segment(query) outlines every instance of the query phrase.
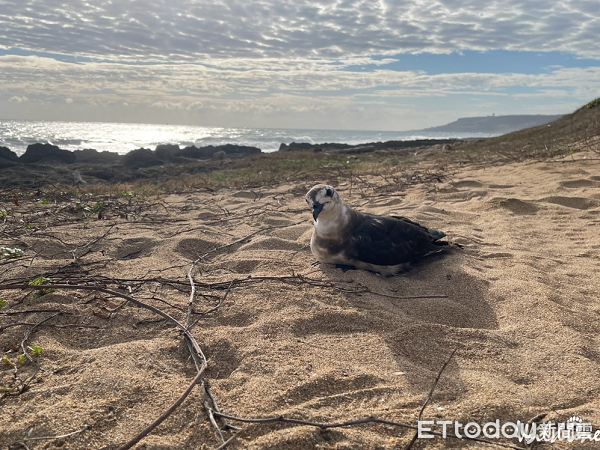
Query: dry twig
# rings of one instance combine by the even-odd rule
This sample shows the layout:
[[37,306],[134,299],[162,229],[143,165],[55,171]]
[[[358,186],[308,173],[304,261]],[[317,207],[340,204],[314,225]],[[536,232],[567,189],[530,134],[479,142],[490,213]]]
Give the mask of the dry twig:
[[[420,422],[422,418],[423,413],[426,407],[429,403],[432,397],[436,387],[438,383],[443,372],[453,357],[457,350],[455,348],[451,354],[438,373],[435,379],[429,394],[420,411],[418,417],[418,422]],[[407,446],[405,450],[410,450],[416,441],[418,437],[418,432],[414,434],[414,435],[410,442]]]

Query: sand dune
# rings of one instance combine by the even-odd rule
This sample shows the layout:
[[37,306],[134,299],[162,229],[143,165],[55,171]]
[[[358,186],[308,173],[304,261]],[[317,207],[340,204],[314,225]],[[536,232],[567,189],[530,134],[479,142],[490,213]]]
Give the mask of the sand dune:
[[[27,255],[38,254],[32,264],[3,264],[3,278],[50,276],[53,280],[90,278],[99,283],[102,277],[121,280],[121,289],[184,320],[189,294],[185,276],[194,260],[206,254],[194,277],[198,285],[197,313],[215,307],[231,285],[224,303],[215,311],[200,318],[194,334],[208,358],[207,378],[222,412],[244,417],[288,416],[318,422],[335,422],[373,416],[413,425],[438,373],[454,349],[458,349],[442,375],[423,418],[429,420],[526,422],[544,413],[542,421],[565,422],[573,416],[600,426],[600,282],[599,278],[600,165],[584,153],[576,160],[518,163],[495,167],[462,169],[441,183],[419,185],[390,193],[385,189],[343,184],[337,187],[345,202],[361,210],[379,214],[400,214],[444,232],[464,249],[427,259],[405,275],[386,279],[364,271],[343,271],[327,265],[313,267],[309,244],[313,224],[302,195],[313,185],[300,183],[256,190],[168,195],[154,208],[124,217],[108,212],[105,220],[75,221],[48,229],[43,236],[22,236]],[[0,444],[3,448],[27,438],[65,434],[91,425],[90,431],[56,441],[26,441],[29,448],[113,449],[133,437],[174,402],[196,374],[179,331],[150,312],[128,305],[113,312],[122,301],[96,292],[59,290],[43,296],[14,291],[1,292],[8,303],[1,311],[54,310],[64,313],[34,331],[28,342],[42,346],[41,371],[26,392],[1,398]],[[230,448],[268,449],[311,448],[404,448],[413,436],[410,430],[374,424],[323,431],[312,427],[281,424],[242,425],[245,429]],[[200,393],[197,389],[171,417],[141,442],[139,449],[216,448],[221,444],[202,407]],[[1,329],[2,350],[14,360],[27,325]],[[417,442],[413,448],[484,448],[484,444],[438,438]],[[0,315],[2,327],[16,322],[37,323],[53,313]],[[538,448],[598,448],[598,443],[554,443],[540,444]],[[14,368],[1,366],[0,387],[14,386]],[[31,365],[17,368],[22,380],[34,372]],[[158,276],[181,284],[156,282]]]

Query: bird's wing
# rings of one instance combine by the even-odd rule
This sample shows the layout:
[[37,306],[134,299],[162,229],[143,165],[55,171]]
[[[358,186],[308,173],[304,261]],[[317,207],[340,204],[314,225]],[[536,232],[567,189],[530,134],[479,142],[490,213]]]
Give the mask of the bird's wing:
[[374,216],[365,214],[354,229],[349,240],[350,256],[360,261],[376,265],[393,265],[413,262],[428,254],[441,250],[442,248],[434,244],[436,237],[430,234],[427,229],[406,219],[386,216]]
[[447,236],[446,235],[446,234],[440,231],[432,229],[429,229],[421,225],[420,224],[409,219],[401,216],[389,216],[396,219],[401,220],[408,223],[416,226],[422,229],[428,233],[429,234],[430,234],[434,241],[441,239]]

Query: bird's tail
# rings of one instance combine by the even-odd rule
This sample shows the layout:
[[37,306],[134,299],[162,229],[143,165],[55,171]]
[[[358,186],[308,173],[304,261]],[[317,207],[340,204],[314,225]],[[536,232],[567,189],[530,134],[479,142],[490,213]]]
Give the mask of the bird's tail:
[[446,238],[446,234],[440,231],[431,229],[427,229],[427,231],[432,237],[434,242],[444,238],[445,236]]

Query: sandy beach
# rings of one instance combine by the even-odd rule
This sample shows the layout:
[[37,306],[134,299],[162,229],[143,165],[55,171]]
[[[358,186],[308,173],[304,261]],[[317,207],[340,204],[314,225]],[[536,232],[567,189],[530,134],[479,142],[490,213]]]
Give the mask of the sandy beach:
[[[401,188],[379,177],[340,181],[336,187],[346,203],[364,212],[401,215],[447,233],[450,240],[464,247],[427,259],[402,276],[384,278],[362,270],[344,272],[329,265],[316,266],[308,245],[314,225],[303,196],[315,182],[293,182],[252,190],[223,189],[170,194],[142,201],[127,196],[86,208],[60,201],[43,205],[34,197],[20,199],[19,206],[5,203],[0,246],[23,249],[23,256],[0,261],[2,283],[27,283],[44,276],[53,284],[87,285],[90,289],[55,289],[42,295],[33,289],[0,291],[4,305],[0,311],[0,340],[5,361],[0,364],[1,448],[116,449],[140,433],[182,395],[197,373],[180,328],[154,312],[89,286],[109,289],[153,306],[186,324],[191,289],[188,274],[191,270],[195,291],[191,332],[208,361],[204,377],[221,413],[242,418],[285,417],[320,423],[336,423],[371,417],[416,426],[419,412],[440,375],[422,417],[423,421],[563,423],[576,416],[596,430],[600,423],[599,281],[600,165],[596,154],[582,152],[564,159],[518,162],[494,166],[468,166],[454,170],[445,178]],[[288,423],[245,423],[216,417],[223,441],[210,421],[198,385],[176,410],[137,444],[140,449],[214,449],[233,436],[228,448],[253,449],[405,449],[415,433],[410,428],[372,423],[328,429]],[[501,448],[480,442],[437,437],[417,440],[411,448]],[[598,449],[598,442],[539,442],[537,449]],[[526,448],[516,439],[491,441]],[[19,361],[24,347],[32,361]],[[238,435],[226,423],[243,429]]]

